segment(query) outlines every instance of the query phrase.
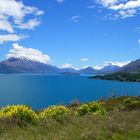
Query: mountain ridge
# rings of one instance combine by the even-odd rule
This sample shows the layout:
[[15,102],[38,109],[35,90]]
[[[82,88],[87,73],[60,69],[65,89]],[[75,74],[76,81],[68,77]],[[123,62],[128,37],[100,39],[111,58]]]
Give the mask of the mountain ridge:
[[14,74],[35,73],[53,74],[58,74],[65,73],[65,72],[78,74],[85,75],[103,74],[107,74],[116,72],[122,69],[121,67],[114,65],[111,64],[103,67],[102,69],[96,69],[90,66],[78,70],[70,67],[68,68],[59,68],[55,66],[48,64],[43,63],[38,61],[31,60],[26,58],[18,58],[12,57],[10,58],[9,58],[0,62],[0,73],[10,74]]
[[124,81],[140,82],[140,59],[138,59],[136,60],[131,62],[125,66],[120,69],[120,71],[114,73],[103,75],[98,75],[91,77],[95,79],[109,80]]

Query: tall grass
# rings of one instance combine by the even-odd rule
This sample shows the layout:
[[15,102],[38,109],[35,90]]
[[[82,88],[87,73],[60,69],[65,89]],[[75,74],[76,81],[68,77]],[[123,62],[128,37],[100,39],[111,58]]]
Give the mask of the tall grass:
[[[140,138],[140,97],[120,97],[118,98],[110,98],[106,100],[103,100],[95,102],[87,103],[88,106],[93,104],[93,113],[91,110],[81,115],[77,114],[77,109],[83,106],[83,104],[69,107],[59,106],[51,107],[39,112],[33,112],[38,116],[42,113],[46,113],[45,118],[41,119],[37,117],[37,123],[31,123],[27,122],[26,125],[22,125],[23,121],[17,117],[0,117],[0,140],[139,140]],[[94,112],[101,110],[99,109],[103,109],[107,112],[103,115],[95,115]],[[49,109],[49,114],[53,111],[54,116],[47,114]],[[57,117],[57,111],[58,112],[59,120]],[[96,108],[94,107],[98,104]],[[137,102],[136,104],[133,102]],[[61,116],[62,118],[60,122]]]

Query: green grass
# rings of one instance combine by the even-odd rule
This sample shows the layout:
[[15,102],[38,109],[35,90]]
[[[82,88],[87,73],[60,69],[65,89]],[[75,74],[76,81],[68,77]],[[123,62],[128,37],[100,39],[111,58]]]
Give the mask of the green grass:
[[[133,106],[133,100],[135,103],[135,100],[139,101],[140,99],[139,97],[120,97],[118,98],[110,98],[106,100],[103,100],[99,101],[102,105],[107,111],[105,115],[103,116],[94,115],[90,113],[88,113],[84,115],[76,115],[73,113],[76,110],[77,106],[73,106],[69,107],[73,112],[71,113],[65,117],[60,121],[57,120],[52,118],[48,118],[36,124],[30,124],[22,125],[21,122],[15,119],[5,119],[7,118],[0,119],[0,140],[140,140],[140,106],[138,105],[134,106],[135,104]],[[127,99],[128,101],[125,100]]]

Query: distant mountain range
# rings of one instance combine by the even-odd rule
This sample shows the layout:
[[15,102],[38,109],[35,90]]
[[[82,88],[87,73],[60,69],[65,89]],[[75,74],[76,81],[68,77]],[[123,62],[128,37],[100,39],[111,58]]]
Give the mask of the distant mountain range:
[[140,74],[140,59],[135,60],[137,61],[133,61],[127,65],[122,68],[122,72],[131,73],[133,73]]
[[108,74],[101,76],[103,75],[97,75],[92,77],[96,79],[110,80],[125,81],[131,81],[140,82],[140,59],[138,59],[138,60],[130,62],[130,63],[123,67],[118,71],[113,73]]
[[14,58],[10,58],[1,62],[0,63],[0,73],[45,73],[52,74],[59,73],[59,69],[57,67],[42,63],[34,61],[33,61],[26,59]]
[[102,67],[104,68],[99,69],[95,69],[92,67],[87,67],[79,70],[78,73],[81,74],[90,74],[88,75],[97,74],[107,74],[116,72],[120,70],[122,68],[120,67],[115,65],[109,64],[109,65]]
[[[58,67],[47,64],[42,63],[37,61],[33,61],[25,58],[17,58],[11,57],[13,58],[10,58],[1,62],[0,63],[0,73],[10,74],[15,73],[19,74],[30,73],[37,73],[52,74],[56,74],[69,73],[85,75],[102,74],[107,74],[117,72],[123,69],[124,70],[128,70],[130,71],[135,69],[136,72],[137,66],[134,67],[134,65],[139,64],[140,66],[140,59],[138,63],[137,61],[131,63],[126,66],[122,68],[118,66],[110,64],[106,66],[99,70],[95,69],[92,67],[87,67],[79,70],[72,68],[58,68]],[[139,68],[138,70],[140,71],[140,67],[137,68]],[[132,67],[134,68],[131,68]]]
[[97,73],[97,70],[91,67],[88,67],[78,70],[79,75],[80,74],[87,75],[91,75]]

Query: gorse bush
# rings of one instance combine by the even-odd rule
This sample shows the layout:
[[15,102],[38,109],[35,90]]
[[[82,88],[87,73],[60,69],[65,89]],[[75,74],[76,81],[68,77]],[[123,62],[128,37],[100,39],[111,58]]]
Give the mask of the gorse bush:
[[95,112],[103,108],[101,107],[100,103],[94,102],[92,102],[88,104],[91,112]]
[[125,109],[130,110],[137,108],[139,108],[140,106],[140,100],[133,98],[129,98],[131,97],[128,98],[123,101],[123,106],[124,104]]
[[90,112],[90,109],[88,104],[84,104],[80,105],[77,109],[77,114],[82,115],[84,115]]
[[[7,106],[3,108],[0,109],[0,120],[2,120],[17,124],[22,125],[30,123],[34,124],[40,124],[47,120],[48,118],[51,122],[51,119],[54,119],[60,121],[66,120],[72,116],[78,115],[82,116],[83,115],[90,114],[88,115],[94,114],[92,115],[102,116],[107,114],[107,112],[114,111],[118,111],[116,112],[123,111],[129,111],[140,108],[140,98],[138,97],[120,97],[122,98],[118,98],[110,99],[98,102],[91,102],[79,105],[66,107],[61,105],[57,106],[51,106],[47,108],[42,111],[38,112],[33,111],[31,108],[24,105],[17,105]],[[67,119],[64,118],[66,117]]]
[[101,105],[101,103],[96,102],[92,102],[90,103],[89,104],[90,112],[91,112],[95,115],[99,115],[100,116],[104,115],[106,111],[105,110]]
[[41,112],[39,113],[39,117],[42,121],[42,119],[51,118],[58,120],[62,119],[69,113],[69,109],[64,106],[51,106]]
[[0,112],[0,118],[3,118],[16,119],[20,120],[21,122],[30,123],[34,123],[36,121],[37,117],[36,113],[30,108],[24,105],[15,105],[11,106],[7,106],[1,109]]
[[94,102],[90,102],[92,103],[84,104],[80,105],[77,109],[77,114],[80,115],[84,115],[88,113],[93,113],[93,114],[101,116],[105,114],[105,110],[104,109],[101,105],[100,103]]

